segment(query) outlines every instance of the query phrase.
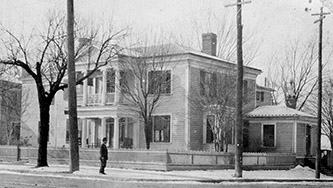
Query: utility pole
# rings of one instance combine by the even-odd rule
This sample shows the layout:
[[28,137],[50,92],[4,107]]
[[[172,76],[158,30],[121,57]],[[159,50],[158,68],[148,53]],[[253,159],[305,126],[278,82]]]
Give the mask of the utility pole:
[[247,1],[237,0],[238,1],[234,4],[229,4],[224,7],[237,6],[237,21],[236,19],[237,25],[237,77],[236,100],[236,115],[235,132],[236,130],[235,139],[236,148],[235,157],[235,172],[234,177],[238,178],[242,177],[242,164],[243,142],[243,125],[242,110],[243,106],[242,102],[243,98],[243,62],[242,41],[242,37],[243,39],[242,32],[242,4],[246,4],[251,3],[251,1]]
[[69,163],[69,170],[71,173],[79,170],[79,159],[78,136],[77,113],[76,87],[76,77],[74,57],[74,5],[73,0],[67,0],[67,35],[68,57],[67,67],[68,71],[68,100],[69,122],[69,137],[70,147],[69,158],[70,156]]
[[319,22],[319,37],[318,56],[318,99],[317,118],[317,147],[316,154],[315,173],[315,178],[320,179],[320,170],[321,164],[320,166],[321,160],[321,130],[322,116],[321,118],[322,110],[322,36],[323,24],[323,20],[326,14],[327,15],[331,13],[324,13],[323,11],[323,7],[321,7],[321,9],[320,13],[312,14],[312,16],[319,16],[319,19],[314,22],[315,23]]

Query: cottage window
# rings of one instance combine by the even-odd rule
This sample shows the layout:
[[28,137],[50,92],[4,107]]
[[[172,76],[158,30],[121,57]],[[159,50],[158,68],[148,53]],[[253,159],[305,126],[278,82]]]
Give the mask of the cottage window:
[[154,142],[170,142],[170,117],[169,115],[165,115],[163,116],[153,116],[152,121],[153,119],[153,134]]
[[150,71],[148,74],[148,84],[149,94],[166,94],[171,93],[171,71],[169,70],[165,71]]
[[264,147],[275,147],[275,125],[273,124],[264,124],[263,127],[263,142],[262,142]]
[[207,115],[206,130],[206,143],[213,143],[214,139],[214,132],[213,132],[215,124],[215,116],[213,115]]

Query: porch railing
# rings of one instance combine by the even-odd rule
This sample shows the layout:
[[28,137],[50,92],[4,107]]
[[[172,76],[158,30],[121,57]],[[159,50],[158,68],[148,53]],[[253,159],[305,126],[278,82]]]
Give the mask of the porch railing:
[[106,96],[106,103],[109,104],[113,104],[115,101],[115,93],[107,93]]
[[88,95],[87,100],[87,105],[94,105],[101,104],[102,102],[102,94],[90,94],[92,95]]

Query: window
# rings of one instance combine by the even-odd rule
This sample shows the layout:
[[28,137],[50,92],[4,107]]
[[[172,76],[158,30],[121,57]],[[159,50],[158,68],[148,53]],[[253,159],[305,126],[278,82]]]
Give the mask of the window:
[[227,118],[227,125],[225,129],[226,135],[225,133],[226,139],[226,143],[229,144],[235,144],[235,128],[234,130],[235,121],[231,118],[230,117],[228,118],[227,116],[226,120]]
[[123,93],[129,93],[129,90],[134,87],[135,87],[134,84],[134,78],[133,73],[129,70],[125,70],[127,71],[120,71],[120,78],[119,82],[122,94]]
[[263,127],[263,146],[266,147],[275,147],[275,125],[273,124],[264,124]]
[[200,71],[200,95],[203,96],[205,95],[205,88],[206,76],[206,72],[202,71]]
[[209,115],[207,116],[206,125],[206,143],[213,143],[214,139],[214,135],[213,131],[215,124],[215,116],[213,115]]
[[171,93],[171,71],[169,70],[165,71],[150,71],[148,74],[148,84],[149,94],[164,94]]
[[168,115],[164,115],[166,116],[153,116],[153,134],[154,142],[170,142],[170,116]]
[[20,122],[12,122],[12,132],[11,139],[12,139],[11,141],[12,145],[15,141],[19,141],[20,139]]
[[69,141],[69,119],[66,119],[66,142],[68,145]]
[[200,72],[200,94],[201,96],[205,96],[210,95],[208,96],[213,97],[217,95],[217,87],[216,89],[217,83],[217,74],[215,73],[209,73],[202,70]]
[[259,101],[263,102],[264,100],[264,92],[261,92],[257,91],[256,94],[256,100]]
[[247,80],[243,80],[243,95],[244,103],[247,104],[248,100],[248,81]]
[[115,91],[115,71],[112,69],[108,69],[106,73],[107,74],[106,77],[107,82],[106,83],[106,93],[114,93]]

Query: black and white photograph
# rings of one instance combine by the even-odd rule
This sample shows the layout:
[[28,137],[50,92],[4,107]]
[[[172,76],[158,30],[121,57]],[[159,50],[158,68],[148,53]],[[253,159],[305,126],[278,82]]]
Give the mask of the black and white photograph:
[[333,187],[333,65],[333,0],[67,0],[0,0],[0,188],[112,188],[146,188],[179,187],[194,188],[209,187],[280,188]]

